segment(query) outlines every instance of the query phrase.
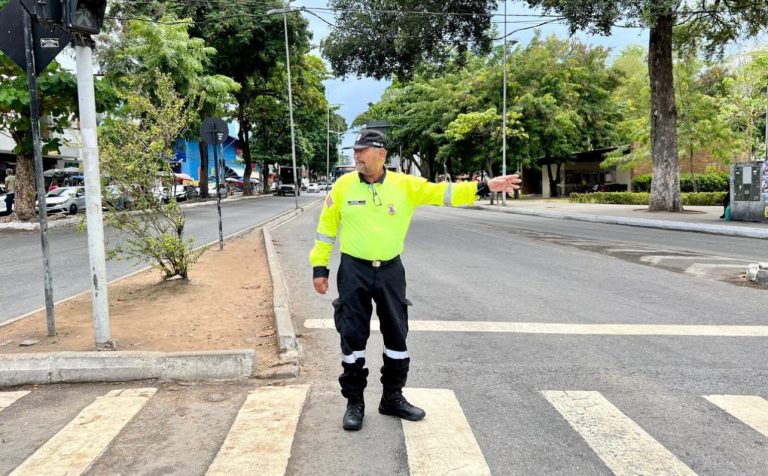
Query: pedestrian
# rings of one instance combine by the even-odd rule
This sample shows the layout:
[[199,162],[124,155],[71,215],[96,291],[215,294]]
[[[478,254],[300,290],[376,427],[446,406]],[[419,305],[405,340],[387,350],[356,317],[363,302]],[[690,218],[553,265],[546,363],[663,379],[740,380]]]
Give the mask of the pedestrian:
[[410,360],[406,340],[408,329],[408,316],[405,272],[400,257],[413,213],[418,206],[427,205],[463,206],[473,204],[477,196],[492,191],[514,191],[522,181],[515,175],[499,176],[485,183],[430,183],[422,178],[385,170],[387,141],[385,135],[376,130],[364,130],[353,146],[357,172],[340,176],[326,197],[318,224],[315,244],[310,254],[310,262],[313,267],[313,286],[318,293],[327,294],[330,256],[341,225],[340,241],[341,261],[336,278],[339,296],[333,303],[335,326],[340,335],[343,371],[339,378],[342,395],[348,400],[342,427],[350,432],[362,428],[365,407],[363,393],[367,385],[366,346],[369,336],[373,301],[376,307],[384,342],[383,365],[381,369],[382,396],[378,409],[379,413],[413,421],[424,419],[425,412],[409,403],[401,392],[406,383]]
[[55,190],[59,188],[59,187],[56,180],[53,180],[48,190],[49,192]]
[[7,169],[6,173],[5,182],[4,180],[6,195],[5,199],[6,205],[6,211],[3,215],[10,215],[13,211],[16,187],[16,178],[13,169]]

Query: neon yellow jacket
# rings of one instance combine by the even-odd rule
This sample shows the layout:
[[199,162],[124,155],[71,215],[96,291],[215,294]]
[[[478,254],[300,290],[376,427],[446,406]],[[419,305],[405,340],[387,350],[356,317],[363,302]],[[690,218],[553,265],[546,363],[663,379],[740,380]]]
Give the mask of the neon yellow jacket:
[[390,260],[402,252],[406,235],[415,209],[422,205],[455,206],[470,205],[474,203],[478,189],[477,182],[449,183],[430,183],[426,179],[396,172],[386,171],[384,176],[373,185],[363,181],[358,173],[349,173],[340,177],[326,197],[320,217],[314,246],[310,253],[310,262],[313,267],[328,267],[333,246],[339,233],[340,224],[343,229],[340,239],[340,252],[367,260]]

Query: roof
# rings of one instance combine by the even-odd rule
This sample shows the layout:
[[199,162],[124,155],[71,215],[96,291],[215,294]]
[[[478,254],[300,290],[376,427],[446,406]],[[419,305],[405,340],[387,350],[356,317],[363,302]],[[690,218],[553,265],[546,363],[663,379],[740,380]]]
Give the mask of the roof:
[[535,160],[540,165],[545,165],[561,163],[586,162],[601,162],[605,159],[605,155],[613,151],[618,149],[618,147],[608,147],[579,152],[566,156],[560,156],[554,157],[552,156],[542,157]]

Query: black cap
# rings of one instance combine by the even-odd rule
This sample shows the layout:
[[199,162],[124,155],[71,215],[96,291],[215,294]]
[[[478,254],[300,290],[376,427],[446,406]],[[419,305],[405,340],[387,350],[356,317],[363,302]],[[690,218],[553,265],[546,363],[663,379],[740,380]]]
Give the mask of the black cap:
[[387,144],[386,136],[380,131],[373,129],[365,129],[360,134],[356,140],[352,148],[355,149],[364,149],[369,147],[386,148]]

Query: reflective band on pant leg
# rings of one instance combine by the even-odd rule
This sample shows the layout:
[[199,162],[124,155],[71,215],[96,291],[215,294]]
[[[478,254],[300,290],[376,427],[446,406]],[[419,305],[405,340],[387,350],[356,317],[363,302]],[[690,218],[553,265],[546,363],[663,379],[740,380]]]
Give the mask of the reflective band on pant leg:
[[388,357],[392,359],[400,360],[404,359],[409,358],[408,352],[406,351],[395,351],[385,348],[384,350],[384,354]]
[[363,359],[366,357],[366,353],[365,349],[360,351],[353,351],[353,353],[349,355],[342,355],[342,361],[346,363],[352,364],[354,363],[359,359]]

